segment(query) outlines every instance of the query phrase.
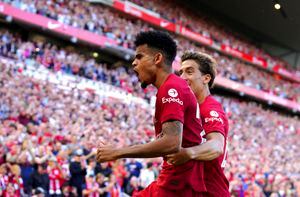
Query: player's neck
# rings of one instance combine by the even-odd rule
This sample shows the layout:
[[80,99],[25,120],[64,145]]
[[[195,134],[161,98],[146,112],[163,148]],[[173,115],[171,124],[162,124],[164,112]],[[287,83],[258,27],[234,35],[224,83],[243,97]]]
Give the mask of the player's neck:
[[199,104],[203,103],[206,98],[206,97],[210,95],[210,92],[208,87],[205,87],[200,93],[196,95],[197,100]]
[[157,89],[160,88],[160,87],[166,80],[171,73],[172,72],[169,72],[165,70],[161,70],[161,71],[157,73],[159,74],[157,74],[155,83],[153,84]]

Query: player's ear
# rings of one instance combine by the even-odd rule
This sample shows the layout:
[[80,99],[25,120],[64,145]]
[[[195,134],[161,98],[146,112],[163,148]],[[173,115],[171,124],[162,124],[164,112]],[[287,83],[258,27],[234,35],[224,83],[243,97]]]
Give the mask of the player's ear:
[[209,83],[211,80],[211,75],[210,74],[206,74],[202,76],[203,78],[203,83],[205,84],[209,84]]
[[160,65],[162,63],[163,59],[163,54],[160,52],[159,52],[155,54],[154,58],[154,62],[156,65]]

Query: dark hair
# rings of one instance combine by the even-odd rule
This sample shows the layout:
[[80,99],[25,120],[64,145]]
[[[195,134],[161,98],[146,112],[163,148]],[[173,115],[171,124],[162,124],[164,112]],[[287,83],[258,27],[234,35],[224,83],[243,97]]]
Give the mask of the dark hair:
[[151,168],[153,165],[152,161],[151,163],[150,161],[148,164],[147,162],[147,168]]
[[175,42],[168,33],[163,32],[159,31],[148,31],[146,32],[142,32],[137,35],[135,42],[135,46],[137,47],[142,45],[147,44],[148,47],[156,49],[163,53],[164,56],[165,54],[166,64],[171,65],[174,60],[176,56],[177,46]]
[[43,169],[47,169],[48,166],[46,162],[39,164]]
[[17,130],[17,128],[16,124],[12,123],[8,125],[10,126],[8,127],[15,128],[13,129]]
[[197,52],[193,52],[187,51],[188,52],[184,52],[184,53],[181,57],[181,62],[188,60],[194,60],[198,65],[198,67],[201,73],[204,74],[209,74],[211,77],[211,79],[208,84],[210,89],[211,88],[213,87],[214,80],[217,74],[216,69],[217,64],[215,59],[209,55],[204,53]]

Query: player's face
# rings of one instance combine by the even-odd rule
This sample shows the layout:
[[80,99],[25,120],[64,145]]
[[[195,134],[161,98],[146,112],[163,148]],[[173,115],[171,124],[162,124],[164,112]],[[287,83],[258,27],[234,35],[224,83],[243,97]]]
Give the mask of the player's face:
[[147,85],[155,83],[156,73],[155,57],[155,53],[145,44],[144,45],[138,46],[136,50],[136,54],[134,60],[132,64],[133,65],[133,69],[136,73],[142,85],[142,88],[145,88]]
[[186,60],[181,63],[181,67],[179,71],[180,75],[180,77],[186,80],[188,84],[189,85],[196,96],[201,93],[204,88],[203,76],[198,67],[198,64],[193,60]]

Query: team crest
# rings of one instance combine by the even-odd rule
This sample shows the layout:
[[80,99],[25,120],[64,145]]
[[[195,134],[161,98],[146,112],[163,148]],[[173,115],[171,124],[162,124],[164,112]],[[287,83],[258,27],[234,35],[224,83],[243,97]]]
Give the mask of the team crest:
[[210,111],[210,115],[213,117],[219,117],[219,114],[215,111]]
[[168,90],[168,95],[172,97],[173,97],[173,98],[178,96],[178,93],[176,89],[172,88]]

